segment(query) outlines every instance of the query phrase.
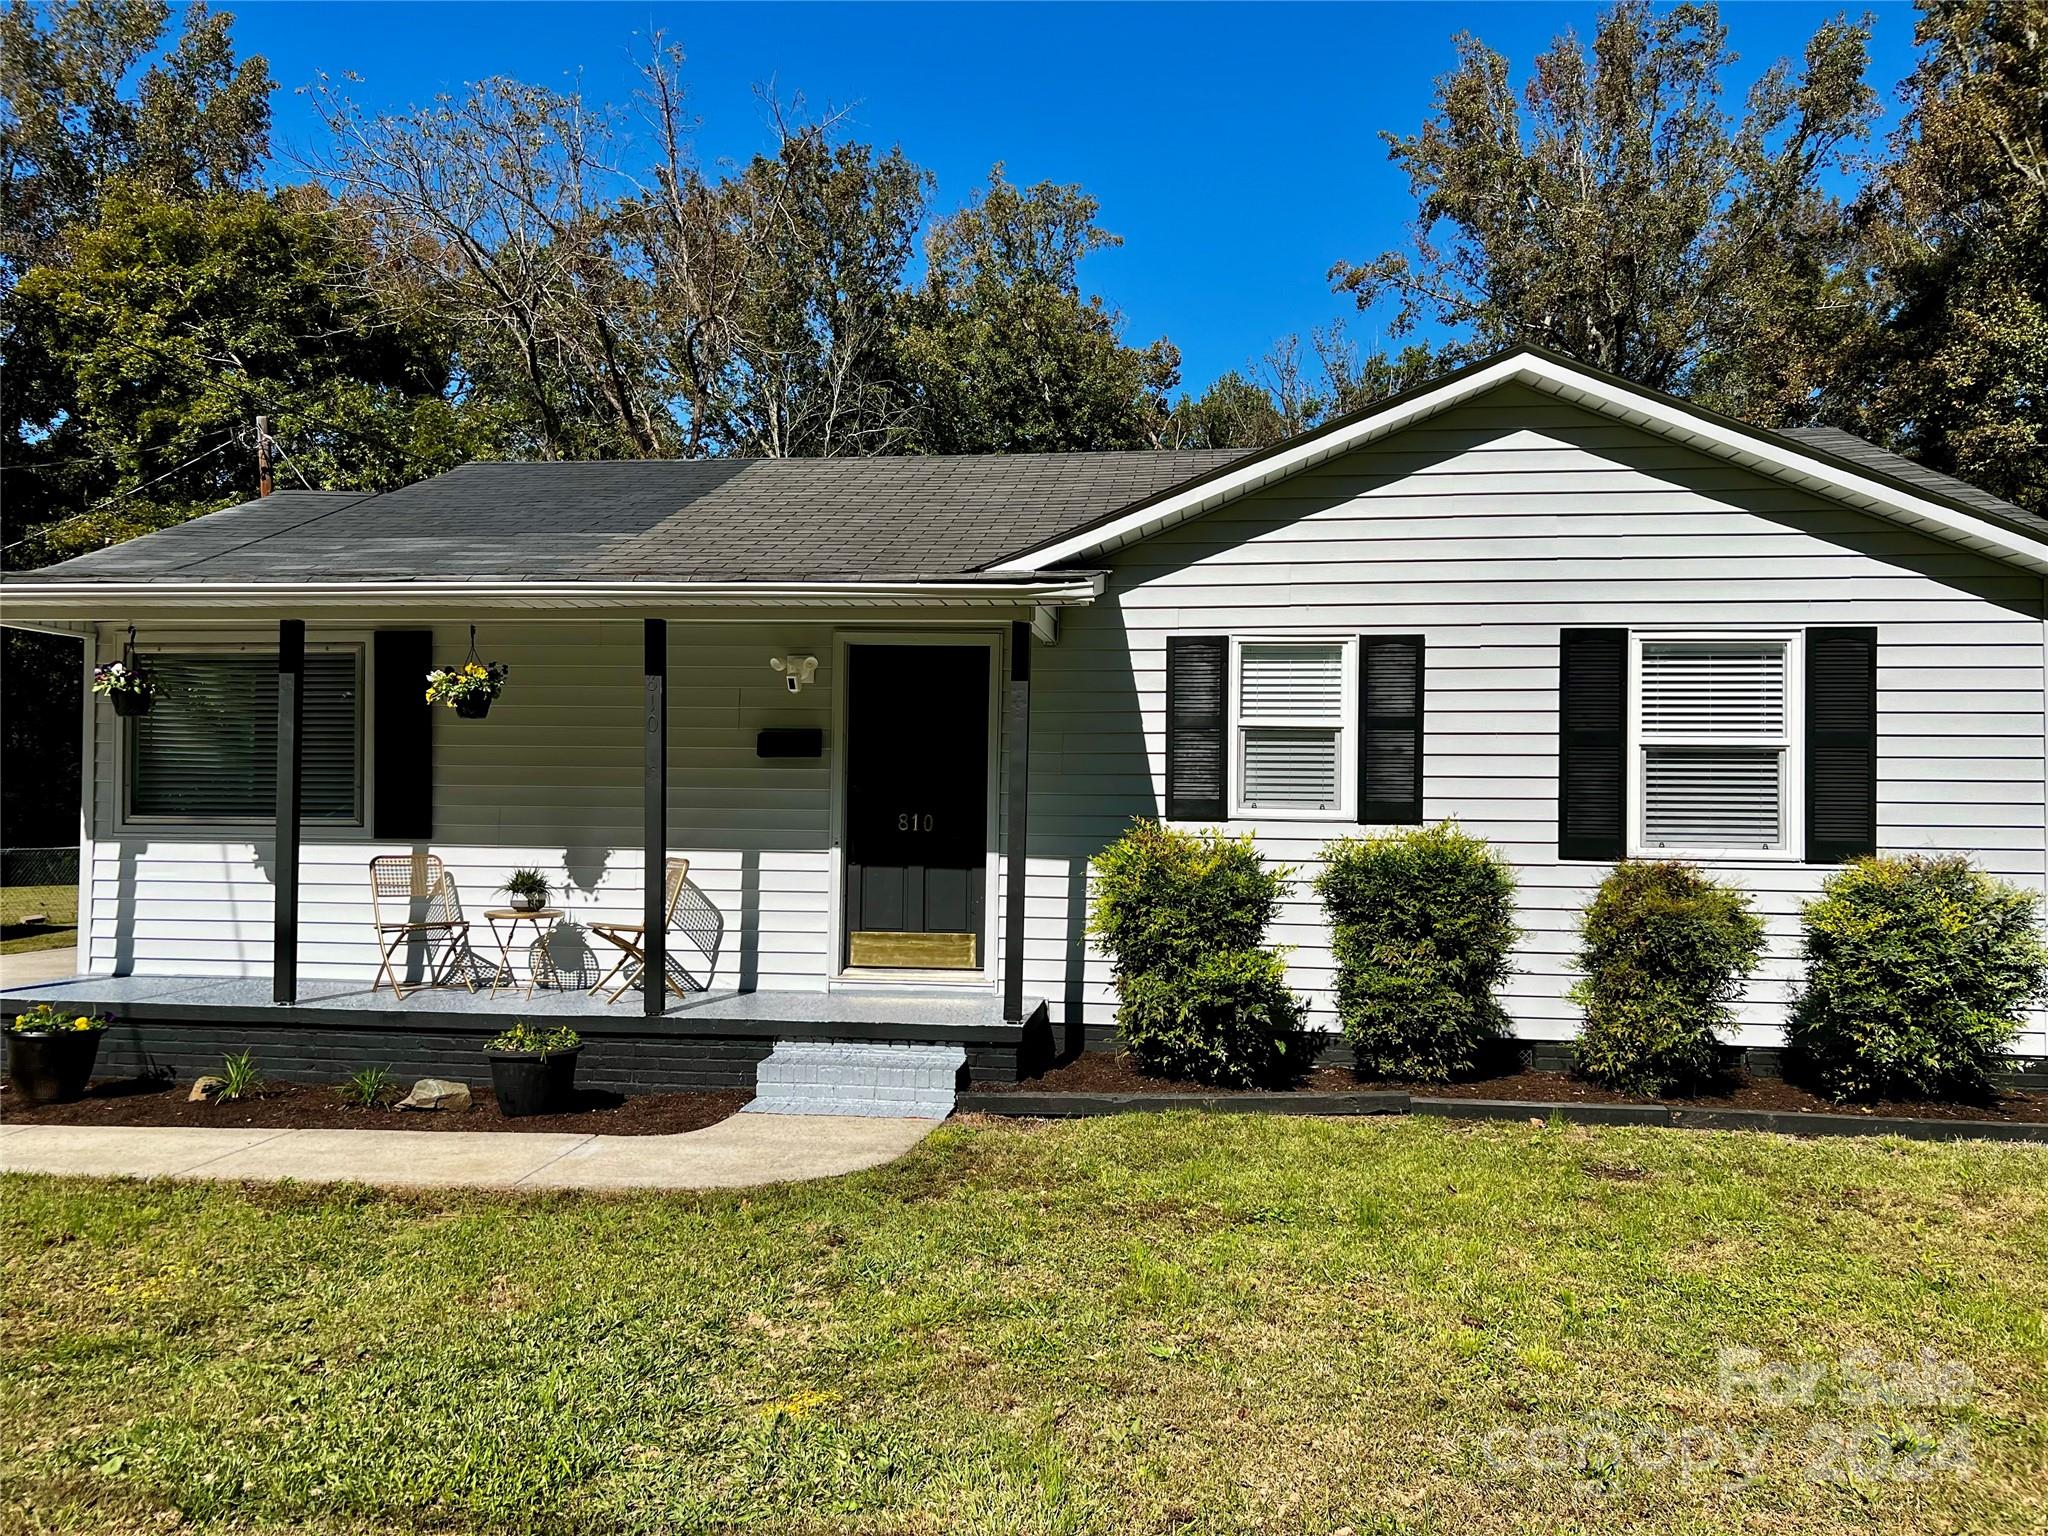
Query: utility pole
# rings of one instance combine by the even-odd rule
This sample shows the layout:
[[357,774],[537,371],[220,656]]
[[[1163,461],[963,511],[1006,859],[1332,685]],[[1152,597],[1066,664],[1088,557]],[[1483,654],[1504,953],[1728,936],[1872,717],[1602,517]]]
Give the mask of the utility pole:
[[260,497],[267,498],[272,494],[273,485],[267,415],[259,414],[255,420],[255,445]]

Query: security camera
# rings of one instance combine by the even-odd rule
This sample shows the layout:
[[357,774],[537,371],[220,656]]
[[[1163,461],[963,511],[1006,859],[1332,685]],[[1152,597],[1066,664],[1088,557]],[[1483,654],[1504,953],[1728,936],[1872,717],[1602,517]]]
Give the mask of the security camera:
[[814,681],[819,661],[816,656],[786,655],[771,658],[770,665],[777,672],[783,675],[786,688],[792,694],[800,693],[802,689]]

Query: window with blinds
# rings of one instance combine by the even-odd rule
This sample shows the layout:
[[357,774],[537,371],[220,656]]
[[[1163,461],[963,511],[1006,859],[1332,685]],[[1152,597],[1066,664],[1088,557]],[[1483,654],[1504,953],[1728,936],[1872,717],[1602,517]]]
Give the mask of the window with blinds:
[[1237,711],[1239,771],[1237,801],[1240,812],[1285,811],[1331,814],[1342,810],[1345,778],[1346,646],[1343,642],[1245,641],[1238,646]]
[[1700,852],[1784,851],[1788,846],[1789,765],[1792,735],[1789,643],[1781,639],[1663,639],[1639,636],[1637,741],[1640,845],[1646,850]]
[[[130,817],[203,821],[260,820],[275,816],[277,737],[277,660],[273,654],[151,654],[146,663],[159,688],[150,713],[127,720]],[[362,657],[358,649],[307,651],[303,708],[303,815],[307,820],[361,821]]]

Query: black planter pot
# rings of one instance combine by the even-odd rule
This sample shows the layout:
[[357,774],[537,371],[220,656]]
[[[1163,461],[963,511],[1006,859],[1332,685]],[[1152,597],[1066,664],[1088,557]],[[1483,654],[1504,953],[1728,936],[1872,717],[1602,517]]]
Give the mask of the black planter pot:
[[108,695],[116,715],[123,717],[134,717],[146,715],[150,712],[154,695],[115,692]]
[[570,1107],[579,1047],[548,1054],[494,1051],[487,1053],[492,1072],[493,1086],[500,1112],[507,1117],[522,1117],[557,1112]]
[[9,1081],[27,1102],[38,1104],[68,1102],[80,1098],[91,1077],[102,1030],[62,1030],[46,1034],[9,1034]]
[[454,707],[457,717],[467,719],[481,719],[488,715],[492,699],[486,695],[472,695],[457,700]]

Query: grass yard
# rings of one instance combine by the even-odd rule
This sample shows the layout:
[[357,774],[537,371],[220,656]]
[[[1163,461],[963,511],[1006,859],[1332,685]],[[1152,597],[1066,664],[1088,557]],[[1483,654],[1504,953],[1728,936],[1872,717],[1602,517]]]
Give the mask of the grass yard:
[[1197,1532],[2038,1532],[2048,1528],[2048,1149],[1580,1128],[1178,1115],[945,1127],[902,1163],[848,1180],[748,1195],[498,1198],[0,1180],[0,1527],[95,1531],[176,1523],[323,1530]]
[[[74,883],[47,885],[0,885],[0,954],[22,953],[54,947],[66,947],[76,943],[77,887]],[[23,927],[24,918],[40,915],[42,922]]]

